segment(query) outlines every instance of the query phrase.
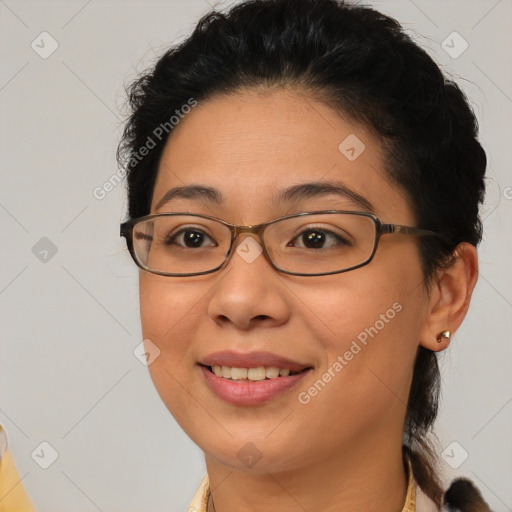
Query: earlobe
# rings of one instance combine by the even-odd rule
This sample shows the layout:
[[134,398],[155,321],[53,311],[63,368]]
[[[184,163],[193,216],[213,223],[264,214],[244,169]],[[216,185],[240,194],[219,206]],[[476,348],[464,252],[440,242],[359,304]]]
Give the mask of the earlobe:
[[471,298],[478,276],[478,260],[476,248],[468,243],[460,243],[455,250],[453,259],[450,265],[446,268],[439,270],[436,280],[431,286],[428,302],[428,309],[420,339],[420,345],[432,351],[442,351],[449,345],[451,338],[462,322],[467,312]]

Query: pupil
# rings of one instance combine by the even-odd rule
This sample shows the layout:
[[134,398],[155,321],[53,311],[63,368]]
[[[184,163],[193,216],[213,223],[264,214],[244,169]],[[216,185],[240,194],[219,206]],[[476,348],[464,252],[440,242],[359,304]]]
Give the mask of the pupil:
[[303,241],[306,246],[317,247],[322,246],[323,242],[324,244],[325,234],[321,232],[311,231],[306,234],[303,235]]
[[203,234],[196,231],[187,231],[184,237],[184,242],[187,247],[196,247],[201,246],[202,240],[203,242]]

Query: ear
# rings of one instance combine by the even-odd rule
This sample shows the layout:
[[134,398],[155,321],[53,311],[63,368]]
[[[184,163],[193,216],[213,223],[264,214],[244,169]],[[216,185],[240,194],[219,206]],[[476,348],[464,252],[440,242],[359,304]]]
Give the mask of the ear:
[[432,351],[440,351],[446,349],[450,341],[450,337],[441,337],[438,342],[439,335],[445,331],[450,331],[451,335],[456,331],[462,322],[467,312],[472,294],[478,277],[478,259],[476,248],[468,243],[461,243],[455,249],[452,263],[446,268],[438,271],[436,279],[430,286],[428,301],[428,309],[425,324],[421,332],[420,345]]

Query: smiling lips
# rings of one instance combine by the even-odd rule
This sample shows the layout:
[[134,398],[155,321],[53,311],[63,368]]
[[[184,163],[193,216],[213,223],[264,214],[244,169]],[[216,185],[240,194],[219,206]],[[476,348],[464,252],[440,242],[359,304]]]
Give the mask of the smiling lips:
[[214,393],[222,399],[235,405],[255,405],[264,403],[273,399],[292,388],[307,374],[311,367],[267,352],[256,352],[245,354],[227,351],[211,354],[199,363],[200,368],[207,384]]

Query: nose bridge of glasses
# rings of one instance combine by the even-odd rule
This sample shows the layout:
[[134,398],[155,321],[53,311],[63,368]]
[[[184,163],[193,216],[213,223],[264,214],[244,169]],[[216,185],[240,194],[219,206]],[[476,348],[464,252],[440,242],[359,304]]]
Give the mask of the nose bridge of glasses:
[[265,224],[259,224],[257,225],[236,225],[232,226],[232,235],[233,245],[235,244],[240,235],[244,235],[245,234],[249,235],[253,235],[263,243],[263,238],[261,234],[262,230],[265,226]]

